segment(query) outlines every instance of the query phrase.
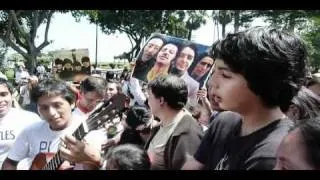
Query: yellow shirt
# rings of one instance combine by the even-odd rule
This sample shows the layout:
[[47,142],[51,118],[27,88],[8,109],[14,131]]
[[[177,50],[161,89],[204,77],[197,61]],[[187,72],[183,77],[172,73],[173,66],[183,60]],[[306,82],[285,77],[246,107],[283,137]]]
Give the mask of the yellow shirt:
[[159,67],[161,68],[154,67],[148,72],[147,77],[147,81],[149,82],[155,79],[156,77],[164,75],[167,75],[168,73],[169,66],[167,67]]

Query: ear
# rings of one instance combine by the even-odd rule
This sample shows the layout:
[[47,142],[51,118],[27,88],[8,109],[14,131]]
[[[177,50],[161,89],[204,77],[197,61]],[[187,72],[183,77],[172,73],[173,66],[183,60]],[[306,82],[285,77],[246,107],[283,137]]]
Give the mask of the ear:
[[75,103],[74,101],[71,105],[71,109],[74,109],[75,107]]
[[165,102],[164,98],[162,97],[158,98],[160,99],[160,106],[163,106]]

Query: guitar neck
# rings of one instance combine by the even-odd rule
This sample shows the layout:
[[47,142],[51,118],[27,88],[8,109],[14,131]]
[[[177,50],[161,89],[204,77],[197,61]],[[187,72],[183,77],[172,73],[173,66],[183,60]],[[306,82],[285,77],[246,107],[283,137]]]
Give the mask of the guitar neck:
[[[125,95],[121,94],[117,94],[112,97],[109,101],[105,102],[100,106],[91,114],[90,115],[86,121],[82,123],[81,124],[72,135],[78,140],[82,140],[89,131],[97,128],[102,125],[106,122],[111,120],[116,117],[116,115],[122,111],[126,106],[127,99]],[[59,149],[58,151],[54,156],[42,169],[45,170],[55,170],[59,168],[65,160],[61,158],[61,157]]]
[[[42,169],[45,170],[56,170],[61,166],[65,159],[61,158],[60,151],[59,149],[58,151],[53,157]],[[78,140],[82,140],[89,131],[85,123],[82,123],[75,131],[72,135]]]

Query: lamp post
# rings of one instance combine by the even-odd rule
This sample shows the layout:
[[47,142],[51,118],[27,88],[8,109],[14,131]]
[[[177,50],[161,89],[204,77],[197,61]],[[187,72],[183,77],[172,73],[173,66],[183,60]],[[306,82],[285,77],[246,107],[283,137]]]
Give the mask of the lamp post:
[[95,54],[95,71],[97,67],[97,59],[98,45],[98,23],[96,23],[96,47],[95,51],[96,49]]

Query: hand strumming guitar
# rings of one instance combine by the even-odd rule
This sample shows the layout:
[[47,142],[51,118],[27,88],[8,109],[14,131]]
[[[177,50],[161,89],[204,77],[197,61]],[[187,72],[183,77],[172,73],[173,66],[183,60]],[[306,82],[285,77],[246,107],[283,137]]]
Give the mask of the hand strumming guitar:
[[87,142],[85,140],[81,141],[77,140],[74,136],[66,135],[64,139],[61,140],[64,142],[65,146],[61,146],[59,150],[61,151],[61,157],[70,162],[77,163],[79,163],[87,165],[86,168],[91,169],[96,169],[100,167],[101,156],[100,155],[100,150],[95,147],[94,145]]

